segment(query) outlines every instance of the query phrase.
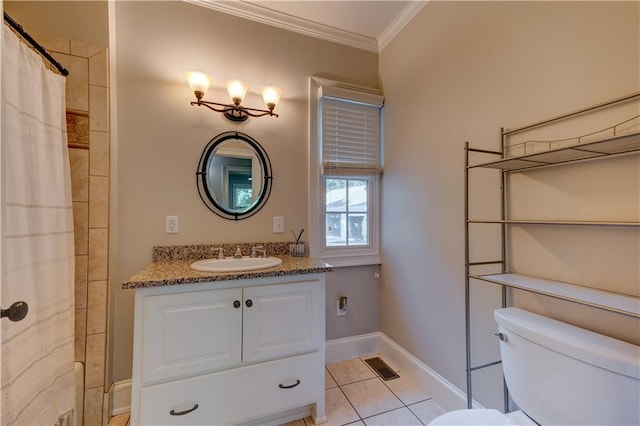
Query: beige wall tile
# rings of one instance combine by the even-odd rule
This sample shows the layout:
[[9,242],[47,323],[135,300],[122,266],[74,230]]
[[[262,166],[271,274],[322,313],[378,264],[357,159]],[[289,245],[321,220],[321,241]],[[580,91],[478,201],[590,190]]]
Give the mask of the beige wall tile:
[[99,86],[108,87],[108,58],[107,54],[108,50],[104,49],[89,58],[89,84]]
[[72,201],[89,201],[88,193],[89,159],[89,151],[85,149],[77,149],[73,148],[69,150],[69,154],[71,173],[72,195]]
[[89,117],[87,112],[79,112],[67,110],[66,115],[67,133],[68,143],[84,144],[88,145],[90,141],[89,139],[90,135],[89,130]]
[[89,229],[89,247],[88,270],[88,280],[90,281],[107,280],[108,260],[108,229],[104,228],[99,229]]
[[106,319],[107,297],[107,280],[103,281],[92,281],[88,283],[87,319],[87,334],[105,333],[106,329]]
[[[69,40],[45,34],[39,33],[30,33],[33,38],[47,50],[51,53],[58,52],[56,53],[70,54],[70,42]],[[57,55],[52,55],[57,59]]]
[[102,176],[90,176],[89,181],[89,228],[104,228],[108,227],[109,213],[109,178]]
[[104,383],[105,351],[105,333],[101,333],[97,334],[91,334],[87,335],[86,344],[85,375],[85,389],[89,389],[98,386],[102,386]]
[[86,309],[76,309],[75,313],[74,334],[74,357],[75,361],[83,362],[85,361],[86,343]]
[[102,425],[102,416],[103,412],[102,408],[103,402],[103,391],[102,387],[98,387],[85,390],[84,415],[84,426],[98,426]]
[[[89,207],[89,202],[77,202],[73,201],[73,208],[74,232],[74,237],[75,255],[88,255],[88,227],[89,219],[88,215]],[[85,275],[85,281],[86,279],[86,273]]]
[[90,161],[89,172],[91,176],[109,176],[110,159],[109,132],[90,131]]
[[90,121],[90,130],[97,131],[109,131],[109,118],[108,113],[109,109],[108,98],[108,90],[106,87],[94,86],[93,85],[89,87]]
[[104,48],[90,44],[72,40],[70,42],[70,53],[73,55],[85,58],[89,58],[93,56],[99,52],[99,51]]
[[75,255],[75,307],[78,309],[87,307],[87,267],[88,255]]
[[69,70],[69,74],[66,78],[66,107],[69,109],[83,111],[89,111],[89,90],[88,79],[89,75],[88,66],[88,59],[70,55],[62,54],[58,54],[56,58],[62,64]]

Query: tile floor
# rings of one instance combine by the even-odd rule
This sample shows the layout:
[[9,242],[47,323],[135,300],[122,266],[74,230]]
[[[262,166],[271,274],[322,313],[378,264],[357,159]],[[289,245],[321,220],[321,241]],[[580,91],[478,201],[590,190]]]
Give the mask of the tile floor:
[[[362,360],[367,358],[353,359],[326,365],[325,373],[326,381],[326,413],[328,420],[324,425],[329,426],[349,425],[358,426],[382,425],[387,426],[397,425],[402,426],[425,425],[445,411],[441,406],[422,391],[407,377],[400,371],[399,378],[386,381],[381,380],[373,370]],[[129,426],[129,413],[114,416],[109,422],[109,426]],[[310,417],[285,424],[287,426],[311,426],[315,423]]]

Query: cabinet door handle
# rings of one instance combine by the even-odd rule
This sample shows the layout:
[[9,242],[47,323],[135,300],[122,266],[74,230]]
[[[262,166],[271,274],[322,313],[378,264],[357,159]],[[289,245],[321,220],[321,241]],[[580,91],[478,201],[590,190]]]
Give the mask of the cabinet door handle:
[[251,299],[247,299],[245,303],[248,308],[249,306],[249,308],[253,306],[253,303]]
[[169,414],[173,416],[180,416],[188,414],[196,410],[199,406],[200,405],[196,404],[190,409],[189,409],[182,411],[176,412],[176,411],[172,409]]
[[297,382],[291,385],[287,385],[279,384],[279,388],[284,389],[289,389],[293,388],[297,386],[302,382],[299,379],[295,381]]
[[237,300],[233,302],[234,309],[235,308],[240,308],[241,304],[240,301]]

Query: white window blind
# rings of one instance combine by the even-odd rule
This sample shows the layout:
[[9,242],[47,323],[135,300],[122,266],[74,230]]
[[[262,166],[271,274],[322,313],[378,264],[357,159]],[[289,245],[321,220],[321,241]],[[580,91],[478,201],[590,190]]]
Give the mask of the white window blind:
[[323,95],[321,99],[321,124],[322,170],[324,175],[352,175],[356,176],[373,175],[381,175],[381,151],[380,147],[381,129],[380,110],[382,103],[371,103]]

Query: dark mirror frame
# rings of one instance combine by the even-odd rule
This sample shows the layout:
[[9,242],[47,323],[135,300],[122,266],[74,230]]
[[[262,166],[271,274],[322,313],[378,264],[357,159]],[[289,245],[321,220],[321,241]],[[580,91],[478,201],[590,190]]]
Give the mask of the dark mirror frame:
[[[273,178],[270,160],[264,148],[254,139],[248,135],[237,131],[228,131],[220,134],[211,139],[204,149],[199,162],[196,174],[197,189],[201,199],[208,209],[220,217],[231,220],[238,220],[245,219],[252,216],[260,210],[268,200],[271,190]],[[241,211],[234,211],[222,205],[217,201],[215,196],[207,181],[207,172],[211,158],[215,153],[217,148],[226,141],[235,139],[246,142],[255,152],[260,163],[263,174],[262,177],[262,189],[258,197],[248,209]],[[255,179],[260,177],[252,177]]]

